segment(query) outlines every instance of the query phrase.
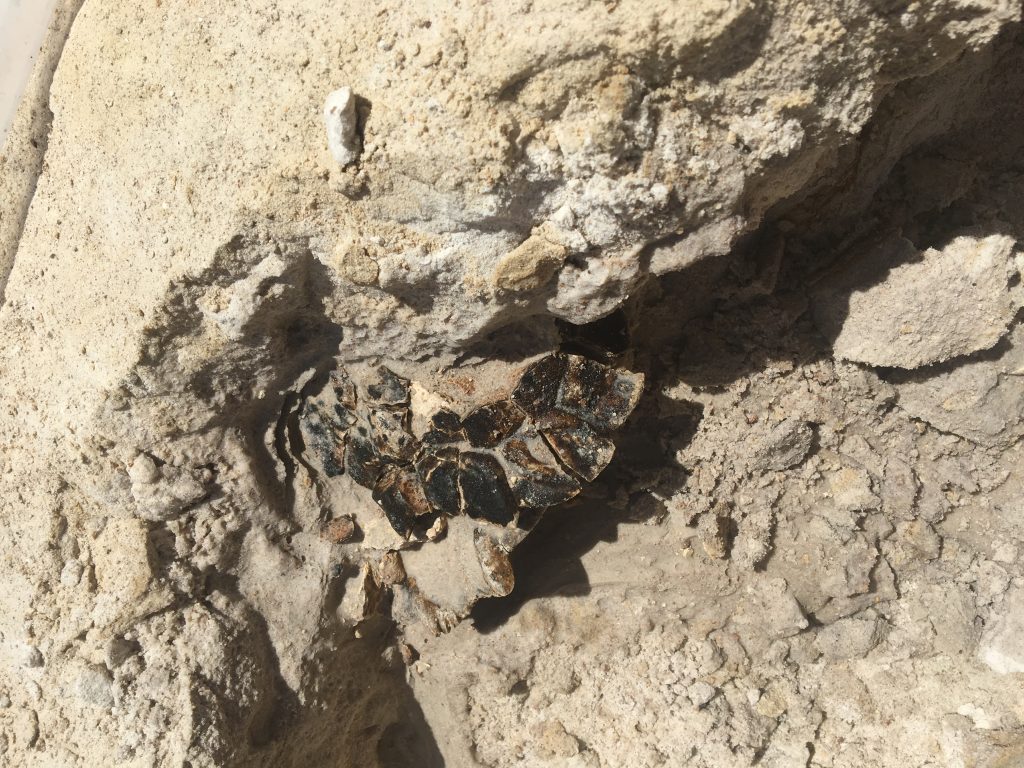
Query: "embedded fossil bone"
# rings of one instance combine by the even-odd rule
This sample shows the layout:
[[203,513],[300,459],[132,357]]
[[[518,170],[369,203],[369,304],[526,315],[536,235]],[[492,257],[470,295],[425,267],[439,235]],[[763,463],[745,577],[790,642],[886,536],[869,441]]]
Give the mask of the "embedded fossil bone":
[[483,403],[461,418],[453,411],[442,407],[430,415],[427,429],[420,440],[411,432],[410,382],[384,366],[378,366],[370,380],[357,386],[345,369],[333,372],[327,392],[305,404],[301,425],[314,460],[327,478],[347,473],[353,481],[369,490],[394,530],[403,537],[426,538],[439,518],[461,514],[498,525],[515,524],[524,510],[539,510],[567,501],[601,473],[612,459],[615,444],[607,437],[622,425],[636,406],[643,388],[644,376],[572,354],[552,353],[534,361],[519,377],[508,398]]

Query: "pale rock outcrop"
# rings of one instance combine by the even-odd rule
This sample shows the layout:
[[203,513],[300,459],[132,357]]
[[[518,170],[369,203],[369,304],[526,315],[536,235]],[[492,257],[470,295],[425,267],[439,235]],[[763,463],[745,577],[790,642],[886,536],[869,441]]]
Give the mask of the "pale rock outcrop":
[[[1006,333],[1024,303],[1024,290],[1020,288],[1024,258],[1014,238],[1003,235],[980,236],[962,233],[940,248],[929,248],[921,252],[907,239],[893,237],[857,256],[856,274],[829,280],[816,299],[816,317],[823,330],[831,336],[836,357],[875,366],[914,369],[993,348]],[[880,265],[880,273],[870,271],[871,264]]]
[[358,117],[356,107],[356,98],[351,88],[345,86],[329,94],[324,105],[324,122],[326,127],[328,148],[337,163],[343,168],[357,159],[359,152],[357,128]]
[[979,646],[979,657],[989,668],[1001,675],[1024,673],[1024,594],[1018,587],[1006,592],[999,612],[992,617]]
[[[305,459],[301,409],[337,369],[389,365],[413,383],[419,401],[490,402],[527,362],[560,342],[557,319],[580,325],[607,316],[663,279],[665,327],[674,328],[710,298],[699,288],[680,289],[692,272],[730,253],[768,217],[841,179],[857,179],[844,194],[869,198],[899,158],[952,126],[1020,16],[1020,5],[1002,0],[901,5],[884,1],[338,2],[243,0],[223,14],[190,3],[84,0],[45,97],[53,116],[10,133],[2,168],[18,168],[21,181],[2,199],[0,281],[0,708],[2,758],[13,765],[429,765],[441,749],[402,756],[426,715],[453,765],[519,765],[524,758],[619,764],[627,749],[633,766],[701,756],[707,765],[807,763],[812,740],[844,743],[846,722],[803,704],[794,678],[764,682],[815,657],[807,629],[899,597],[877,506],[930,504],[935,524],[953,510],[952,492],[929,479],[919,502],[912,490],[923,460],[876,494],[866,468],[835,479],[839,432],[855,422],[866,435],[892,427],[893,453],[905,448],[905,424],[881,424],[882,403],[913,411],[912,385],[925,387],[920,408],[941,429],[946,383],[943,378],[890,386],[853,367],[779,361],[765,380],[799,382],[739,411],[749,371],[707,385],[675,382],[708,416],[696,450],[673,449],[691,473],[657,497],[644,490],[599,486],[585,504],[681,510],[666,528],[643,527],[641,550],[671,553],[640,593],[604,592],[641,561],[634,554],[593,572],[594,595],[562,615],[542,600],[492,636],[456,624],[478,598],[512,589],[508,552],[527,529],[509,529],[507,541],[455,533],[402,554],[402,583],[393,553],[399,547],[367,488],[325,491]],[[898,664],[931,647],[922,627],[927,611],[896,613],[894,632],[857,625],[828,646],[836,657],[891,640]],[[1003,351],[992,333],[928,351],[915,362],[993,348],[979,375],[1007,387],[1000,414],[1011,408],[1018,338]],[[728,616],[743,593],[727,570],[735,533],[745,568],[762,567],[776,549],[772,574],[749,596],[747,625]],[[1007,278],[1008,244],[984,242],[991,268],[977,288],[1005,335],[1013,305],[984,281]],[[1007,446],[1020,422],[999,426],[991,398],[970,413],[981,422],[947,428]],[[802,313],[797,300],[785,301],[744,330],[786,335]],[[814,495],[854,488],[832,520],[809,502]],[[697,561],[685,527],[697,515],[713,562]],[[430,645],[422,613],[439,615],[451,645]],[[970,593],[950,648],[968,649]],[[750,295],[765,296],[777,277],[770,259]],[[549,671],[535,695],[521,685],[535,665]],[[941,666],[903,703],[909,709],[941,678]],[[885,722],[900,719],[883,706],[872,738],[886,742]],[[926,748],[895,738],[910,765]],[[570,664],[572,637],[597,638]],[[656,433],[633,436],[636,453],[657,443]],[[937,252],[961,276],[958,251]],[[686,583],[670,595],[658,593],[668,578]],[[995,468],[977,469],[995,492]],[[825,386],[841,379],[846,403]],[[758,488],[745,485],[748,467],[756,468]],[[735,491],[736,509],[715,505]],[[406,666],[423,710],[405,683]],[[737,442],[752,448],[733,462]]]

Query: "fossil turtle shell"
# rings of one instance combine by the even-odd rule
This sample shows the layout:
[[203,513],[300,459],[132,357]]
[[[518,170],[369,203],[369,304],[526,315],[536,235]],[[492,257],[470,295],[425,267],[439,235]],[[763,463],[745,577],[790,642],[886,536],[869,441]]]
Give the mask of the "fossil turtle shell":
[[432,414],[421,439],[410,432],[410,382],[384,366],[378,366],[360,388],[343,368],[332,373],[330,384],[336,404],[313,400],[303,406],[301,425],[306,444],[327,478],[347,473],[355,483],[368,488],[394,530],[403,537],[422,536],[437,527],[437,519],[461,514],[502,527],[516,522],[524,511],[544,509],[570,500],[607,467],[616,450],[608,435],[622,426],[640,400],[644,376],[578,355],[558,352],[544,356],[527,367],[506,398],[483,403],[461,418],[452,410],[442,408]]

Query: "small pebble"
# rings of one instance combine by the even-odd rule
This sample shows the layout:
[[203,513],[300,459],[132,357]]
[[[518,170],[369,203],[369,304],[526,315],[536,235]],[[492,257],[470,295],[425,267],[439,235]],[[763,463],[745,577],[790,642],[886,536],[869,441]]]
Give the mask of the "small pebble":
[[75,695],[81,700],[89,704],[108,709],[114,705],[114,697],[112,689],[112,682],[109,673],[105,668],[97,666],[90,666],[81,673],[75,682],[74,689]]
[[34,646],[28,645],[25,649],[23,660],[23,666],[30,668],[38,668],[44,666],[44,660],[42,654],[38,648]]
[[336,162],[343,167],[353,162],[359,155],[359,138],[357,134],[357,125],[356,102],[352,89],[346,86],[338,89],[329,94],[325,103],[323,114],[329,149]]
[[387,552],[380,560],[377,570],[377,577],[379,582],[383,585],[393,585],[401,583],[406,577],[406,573],[399,552]]
[[121,638],[111,638],[107,643],[104,649],[105,663],[108,669],[113,670],[121,666],[130,657],[139,650],[139,646],[134,642]]
[[356,526],[351,517],[345,516],[330,520],[325,524],[321,533],[321,537],[326,540],[333,543],[338,544],[344,543],[351,540],[355,534],[356,530]]
[[60,578],[61,584],[68,587],[73,587],[78,585],[84,570],[82,564],[76,560],[68,560],[65,564],[61,571]]
[[447,519],[442,515],[437,518],[426,534],[427,538],[431,541],[436,541],[442,538],[446,535],[448,528]]
[[689,687],[687,691],[687,695],[692,704],[699,708],[704,706],[709,703],[716,693],[716,689],[708,683],[699,680]]

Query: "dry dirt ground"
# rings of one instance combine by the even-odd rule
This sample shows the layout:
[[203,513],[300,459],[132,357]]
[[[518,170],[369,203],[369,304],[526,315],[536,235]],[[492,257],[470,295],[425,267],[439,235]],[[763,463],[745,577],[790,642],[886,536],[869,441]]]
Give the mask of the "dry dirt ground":
[[[179,0],[86,0],[62,5],[0,160],[0,765],[72,768],[357,767],[1011,768],[1024,765],[1024,39],[1020,3],[986,0],[938,2],[557,2],[379,3],[252,0],[199,6]],[[413,421],[442,402],[458,411],[499,397],[533,357],[585,338],[588,353],[646,376],[643,396],[615,439],[612,463],[572,500],[506,526],[453,515],[445,533],[408,541],[394,533],[367,490],[317,464],[307,418],[331,371],[349,370],[359,383],[380,363],[410,379]]]

